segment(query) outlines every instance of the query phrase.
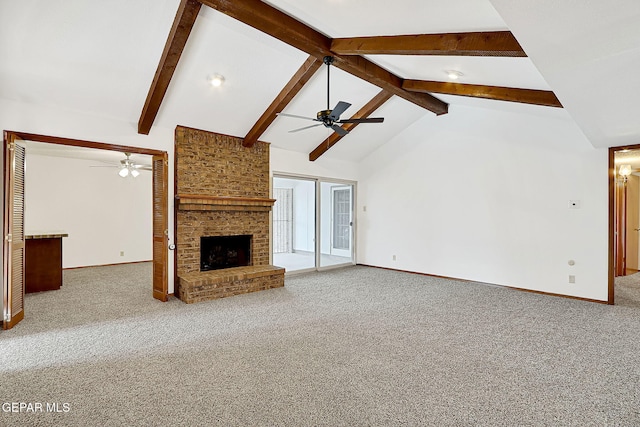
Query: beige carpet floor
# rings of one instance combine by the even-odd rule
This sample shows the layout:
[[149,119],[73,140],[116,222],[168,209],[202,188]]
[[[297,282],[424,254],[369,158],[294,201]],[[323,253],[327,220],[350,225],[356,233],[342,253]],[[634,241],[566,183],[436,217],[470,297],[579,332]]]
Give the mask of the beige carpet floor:
[[[628,279],[620,285],[619,305],[611,306],[528,293],[502,288],[358,266],[289,277],[284,288],[190,305],[174,299],[164,304],[151,298],[149,264],[67,270],[62,290],[27,296],[25,320],[10,331],[0,331],[0,426],[636,426],[640,425],[640,313],[636,280]],[[40,404],[60,412],[10,412],[13,403]]]

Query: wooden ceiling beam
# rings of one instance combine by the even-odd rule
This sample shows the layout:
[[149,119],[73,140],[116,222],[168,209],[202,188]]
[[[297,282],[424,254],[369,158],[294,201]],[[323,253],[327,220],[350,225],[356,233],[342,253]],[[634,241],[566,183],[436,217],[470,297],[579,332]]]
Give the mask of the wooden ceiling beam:
[[315,73],[324,64],[314,56],[310,56],[298,70],[269,106],[243,139],[243,146],[248,147],[252,147],[276,118],[278,113],[282,111],[299,92]]
[[432,81],[412,80],[405,80],[402,87],[408,91],[416,92],[437,93],[473,97],[530,104],[562,108],[562,105],[555,95],[552,91],[491,86]]
[[438,115],[448,113],[448,104],[427,93],[412,93],[402,89],[402,79],[363,57],[337,55],[330,51],[332,39],[281,11],[259,0],[245,0],[241,2],[236,0],[200,0],[201,3],[282,41],[320,60],[325,56],[330,55],[335,57],[334,65],[383,89],[431,111]]
[[523,49],[510,31],[495,31],[493,32],[476,32],[406,35],[345,38],[332,39],[331,49],[335,54],[344,55],[390,54],[395,55],[437,55],[460,56],[527,57]]
[[[367,118],[393,96],[392,94],[386,91],[382,90],[363,107],[350,118],[353,119]],[[313,150],[309,155],[309,160],[314,161],[327,151],[344,137],[334,132],[324,141]],[[358,123],[346,123],[341,127],[347,131],[350,131],[358,125]]]
[[198,0],[181,0],[178,10],[168,37],[157,69],[146,99],[138,124],[138,133],[143,134],[148,134],[155,119],[167,90],[172,77],[202,5]]
[[312,28],[279,10],[259,0],[198,0],[203,4],[290,45],[317,58],[321,59],[330,53],[331,39]]
[[[333,65],[353,75],[371,83],[393,94],[430,111],[438,115],[446,114],[448,111],[448,104],[426,92],[421,93],[408,91],[403,88],[403,79],[389,72],[383,68],[360,56],[334,56],[334,60]],[[421,95],[417,98],[415,95]]]

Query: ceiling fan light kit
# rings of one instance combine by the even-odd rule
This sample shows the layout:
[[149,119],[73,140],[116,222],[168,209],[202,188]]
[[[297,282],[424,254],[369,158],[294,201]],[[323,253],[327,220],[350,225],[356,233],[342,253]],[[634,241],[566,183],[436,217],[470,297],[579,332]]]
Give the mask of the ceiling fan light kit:
[[124,153],[126,157],[125,159],[120,161],[121,165],[121,168],[119,172],[119,175],[124,178],[130,176],[134,178],[138,176],[139,172],[136,168],[140,166],[137,165],[130,159],[131,153]]
[[283,116],[315,121],[320,123],[288,131],[292,133],[323,125],[327,128],[329,128],[341,136],[347,135],[350,132],[339,125],[349,123],[382,123],[385,118],[362,118],[340,119],[341,114],[345,112],[352,104],[340,100],[333,109],[330,109],[330,67],[334,60],[333,56],[324,56],[323,61],[327,66],[327,109],[317,112],[316,118],[307,117],[283,113],[278,113],[278,115]]
[[93,167],[112,167],[119,168],[118,175],[123,178],[131,177],[135,178],[140,175],[140,170],[144,170],[151,171],[152,169],[151,165],[143,164],[139,164],[130,159],[131,153],[124,153],[126,159],[120,160],[119,165],[115,164],[108,166],[90,166]]

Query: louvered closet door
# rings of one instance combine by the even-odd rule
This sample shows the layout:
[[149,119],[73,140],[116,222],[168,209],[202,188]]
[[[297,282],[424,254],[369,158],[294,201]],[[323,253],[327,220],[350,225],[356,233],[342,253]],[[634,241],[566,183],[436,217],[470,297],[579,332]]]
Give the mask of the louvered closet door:
[[24,318],[24,298],[25,278],[24,263],[25,249],[24,226],[25,162],[25,145],[22,141],[18,141],[11,135],[5,150],[5,198],[4,239],[5,257],[3,287],[3,329],[10,329]]
[[153,297],[162,301],[168,301],[168,190],[167,177],[168,173],[167,156],[166,154],[162,156],[153,156],[152,166],[153,164]]

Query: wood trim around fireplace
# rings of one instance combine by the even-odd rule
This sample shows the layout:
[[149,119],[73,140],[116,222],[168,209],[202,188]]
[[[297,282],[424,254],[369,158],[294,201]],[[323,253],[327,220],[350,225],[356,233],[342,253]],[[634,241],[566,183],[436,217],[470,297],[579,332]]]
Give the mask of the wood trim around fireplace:
[[234,197],[224,196],[216,196],[192,194],[180,194],[176,196],[177,206],[179,210],[239,210],[248,211],[252,210],[259,211],[269,211],[275,203],[276,199],[264,198]]

